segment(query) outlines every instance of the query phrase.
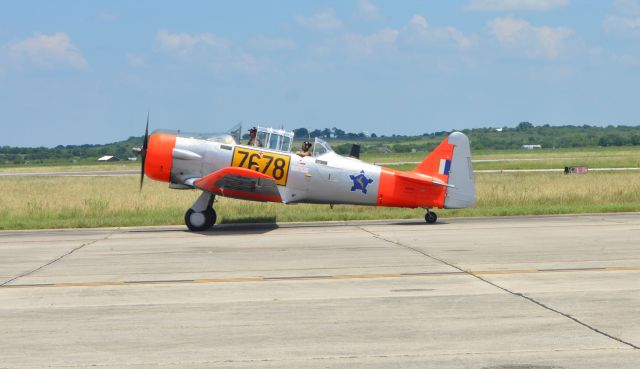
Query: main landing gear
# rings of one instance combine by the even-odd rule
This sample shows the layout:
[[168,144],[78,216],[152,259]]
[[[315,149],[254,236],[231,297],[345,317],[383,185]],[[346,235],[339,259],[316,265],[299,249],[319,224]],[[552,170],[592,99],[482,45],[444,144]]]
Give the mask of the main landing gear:
[[425,220],[427,224],[432,224],[436,222],[437,221],[437,217],[436,213],[431,211],[428,209],[427,208],[427,212],[425,215]]
[[185,223],[189,229],[189,230],[199,232],[208,230],[215,224],[216,218],[216,213],[212,206],[215,197],[216,196],[208,192],[204,191],[192,206],[185,214]]

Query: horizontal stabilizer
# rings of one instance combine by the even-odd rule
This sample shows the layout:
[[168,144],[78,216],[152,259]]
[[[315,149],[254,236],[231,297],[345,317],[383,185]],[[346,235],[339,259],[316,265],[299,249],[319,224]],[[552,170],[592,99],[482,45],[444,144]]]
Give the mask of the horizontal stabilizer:
[[405,179],[419,183],[427,183],[440,186],[449,187],[455,187],[454,185],[445,183],[437,178],[432,177],[428,175],[423,174],[416,172],[405,172],[397,171],[396,175]]

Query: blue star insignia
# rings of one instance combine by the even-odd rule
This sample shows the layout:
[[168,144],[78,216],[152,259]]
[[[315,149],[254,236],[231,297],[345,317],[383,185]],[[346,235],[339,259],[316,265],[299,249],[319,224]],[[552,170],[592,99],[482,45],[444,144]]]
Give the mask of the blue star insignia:
[[367,190],[366,187],[373,182],[373,179],[365,177],[364,170],[357,175],[350,175],[350,178],[353,182],[353,186],[351,187],[351,191],[361,190],[363,194],[367,194]]

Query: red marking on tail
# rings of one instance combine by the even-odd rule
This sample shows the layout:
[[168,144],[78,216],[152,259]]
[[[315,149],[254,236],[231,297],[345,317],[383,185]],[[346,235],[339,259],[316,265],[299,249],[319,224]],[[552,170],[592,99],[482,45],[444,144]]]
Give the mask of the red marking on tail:
[[412,171],[405,172],[383,167],[381,171],[377,206],[408,207],[412,208],[421,207],[443,208],[446,192],[446,187],[437,183],[447,184],[449,169],[453,153],[454,146],[446,139],[435,149]]
[[413,171],[419,173],[428,175],[441,180],[442,182],[447,183],[450,164],[453,156],[454,145],[450,144],[448,138],[447,138],[430,153]]

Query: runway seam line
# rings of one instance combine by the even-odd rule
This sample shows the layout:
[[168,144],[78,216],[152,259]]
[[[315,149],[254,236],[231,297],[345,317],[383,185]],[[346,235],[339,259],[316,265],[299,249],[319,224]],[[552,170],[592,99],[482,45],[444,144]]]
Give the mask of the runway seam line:
[[435,272],[417,272],[373,274],[327,275],[287,276],[278,276],[266,277],[260,276],[238,277],[228,277],[184,279],[147,280],[113,281],[67,282],[0,285],[0,289],[13,288],[67,287],[93,287],[139,285],[178,284],[195,283],[199,284],[208,283],[232,283],[255,282],[300,281],[361,279],[384,278],[429,277],[460,276],[464,276],[470,273],[475,276],[486,275],[499,275],[545,273],[562,273],[595,271],[599,272],[614,271],[640,271],[640,266],[622,266],[620,267],[602,267],[538,269],[469,271],[465,272],[457,271]]
[[434,256],[426,252],[405,244],[385,238],[380,235],[361,227],[357,227],[361,230],[372,235],[373,237],[418,253],[426,257],[444,264],[494,287],[497,288],[514,296],[522,298],[543,308],[550,311],[565,317],[594,332],[628,346],[636,350],[640,350],[640,346],[634,344],[614,336],[584,322],[567,313],[565,313],[549,306],[527,295],[513,291],[488,280],[474,273],[447,261]]
[[79,250],[85,247],[96,243],[103,240],[106,240],[111,237],[114,233],[111,233],[106,236],[102,238],[90,241],[82,244],[76,247],[54,259],[53,259],[37,268],[27,272],[23,273],[4,282],[0,284],[0,287],[5,287],[10,283],[20,278],[28,276],[41,270],[57,262]]

